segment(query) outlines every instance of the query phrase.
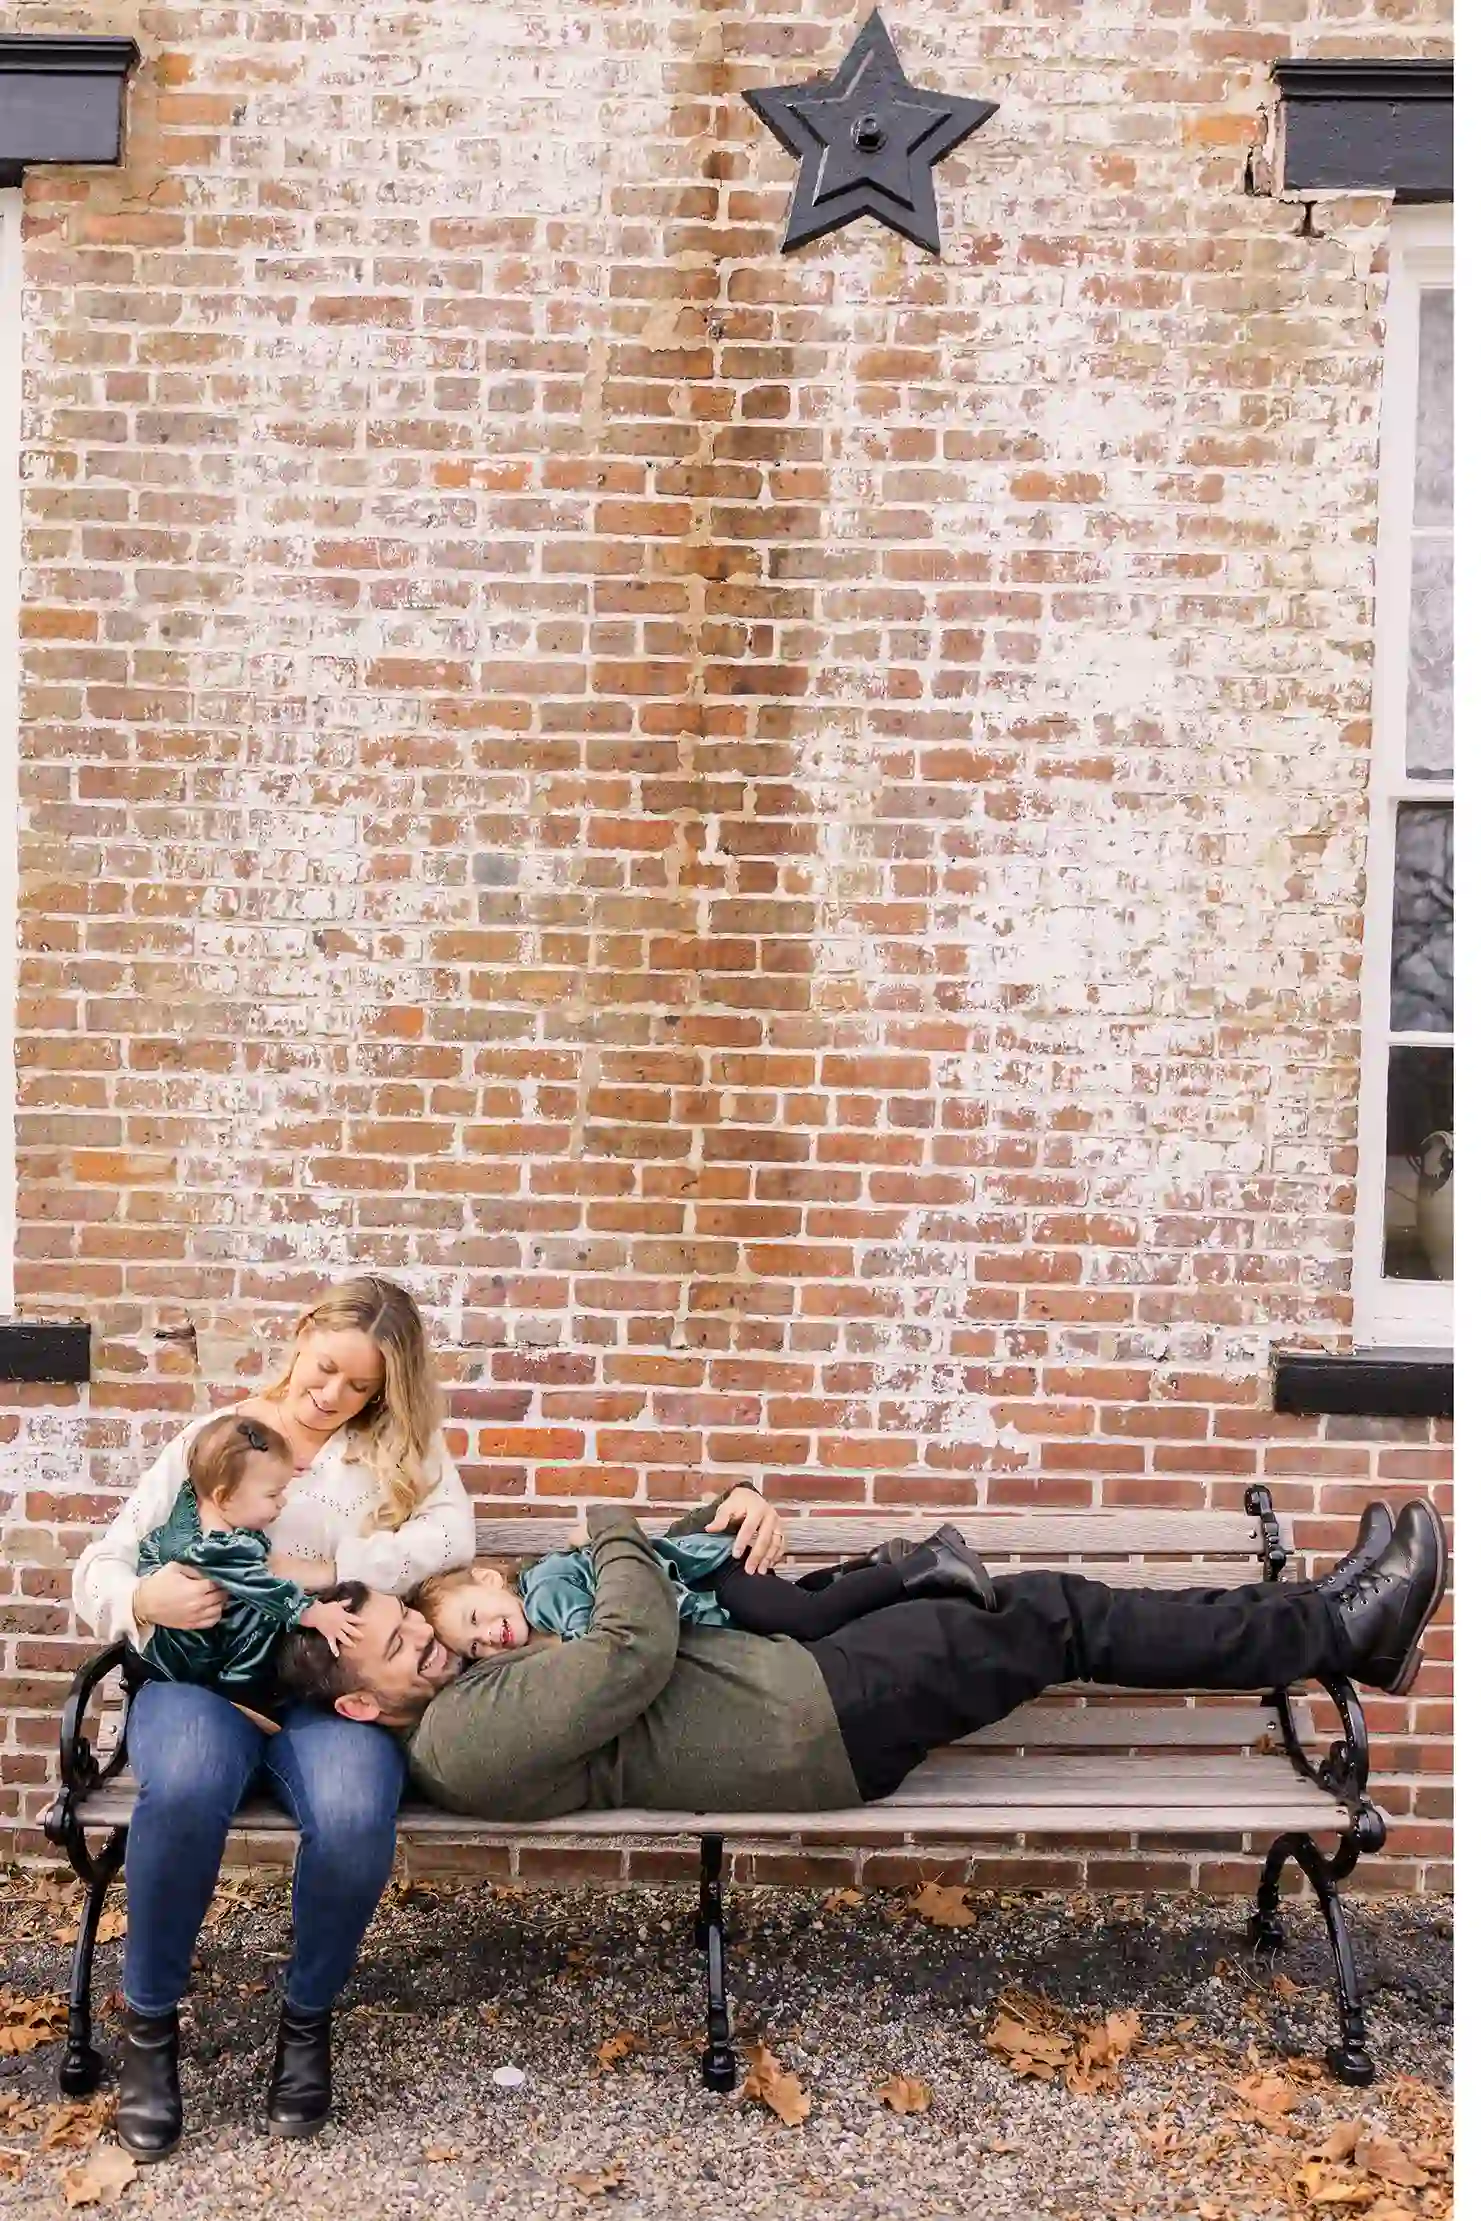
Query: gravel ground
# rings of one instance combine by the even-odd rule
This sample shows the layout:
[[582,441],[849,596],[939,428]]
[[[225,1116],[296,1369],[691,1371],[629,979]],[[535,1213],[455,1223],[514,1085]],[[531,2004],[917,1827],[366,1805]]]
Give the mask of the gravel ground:
[[[376,1922],[339,2022],[336,2118],[312,2144],[270,2141],[259,2122],[274,2025],[273,1987],[289,1936],[286,1891],[273,1881],[234,1884],[203,1943],[186,2044],[187,2138],[173,2161],[139,2173],[116,2210],[179,2221],[270,2213],[284,2221],[388,2221],[401,2216],[681,2217],[689,2221],[928,2221],[931,2216],[1110,2221],[1117,2216],[1359,2213],[1373,2221],[1448,2211],[1438,2150],[1449,2134],[1450,1906],[1436,1899],[1351,1901],[1380,2080],[1368,2091],[1340,2089],[1317,2071],[1333,2027],[1325,1936],[1309,1903],[1289,1910],[1290,1947],[1275,1963],[1253,1961],[1242,1948],[1243,1903],[1187,1897],[981,1896],[973,1928],[937,1928],[883,1892],[838,1905],[812,1894],[763,1890],[733,1892],[732,1994],[741,2033],[762,2037],[812,2099],[810,2118],[789,2129],[757,2100],[705,2094],[698,2081],[699,1972],[687,1890],[523,1892],[470,1883],[394,1885]],[[1089,2097],[1015,2074],[985,2041],[1005,1996],[1024,1992],[1083,2025],[1135,2009],[1142,2028],[1111,2089]],[[26,2154],[18,2180],[0,2180],[0,2212],[21,2221],[63,2212],[61,2173],[78,2152],[41,2152],[23,2103],[54,2107],[55,2044],[0,2062],[0,2142]],[[1294,2180],[1340,2121],[1427,2156],[1428,2187],[1366,2178],[1363,2197],[1316,2206]],[[0,1931],[0,1978],[15,1996],[56,1991],[66,1976],[56,1905],[22,1901],[35,1883],[15,1877]],[[897,2073],[930,2086],[927,2111],[897,2116],[874,2093]],[[99,1949],[97,1997],[116,1988],[120,1945]],[[1278,2091],[1262,2117],[1246,2093],[1262,2078]],[[603,2067],[598,2047],[622,2034],[638,2040]],[[100,2023],[105,2051],[117,2047],[111,2007]],[[523,2071],[514,2089],[490,2080],[500,2066]]]

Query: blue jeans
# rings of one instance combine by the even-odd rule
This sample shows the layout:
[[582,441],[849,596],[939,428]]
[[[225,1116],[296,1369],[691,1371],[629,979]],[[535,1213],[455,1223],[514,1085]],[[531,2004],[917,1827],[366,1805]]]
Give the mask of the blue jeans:
[[278,1735],[266,1735],[218,1693],[183,1683],[151,1682],[136,1695],[128,1716],[128,1749],[140,1792],[129,1829],[125,1867],[128,1905],[124,1998],[137,2013],[162,2016],[178,2004],[188,1988],[195,1943],[215,1886],[231,1819],[253,1782],[265,1788],[301,1829],[293,1886],[294,1948],[286,1983],[287,2002],[304,2013],[328,2010],[346,1981],[393,1864],[396,1815],[406,1773],[401,1747],[388,1731],[309,1704],[290,1707]]

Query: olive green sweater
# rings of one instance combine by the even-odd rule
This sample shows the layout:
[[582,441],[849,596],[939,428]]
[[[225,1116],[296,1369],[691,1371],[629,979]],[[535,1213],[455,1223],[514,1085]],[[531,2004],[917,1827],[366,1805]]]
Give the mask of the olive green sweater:
[[[445,1808],[490,1819],[527,1822],[621,1807],[677,1811],[780,1811],[832,1809],[860,1802],[832,1703],[816,1663],[805,1648],[788,1638],[679,1625],[675,1590],[630,1512],[603,1505],[588,1513],[597,1588],[588,1632],[575,1640],[472,1663],[432,1701],[406,1740],[412,1776],[423,1793]],[[702,1528],[716,1508],[708,1505],[675,1524],[674,1534]]]

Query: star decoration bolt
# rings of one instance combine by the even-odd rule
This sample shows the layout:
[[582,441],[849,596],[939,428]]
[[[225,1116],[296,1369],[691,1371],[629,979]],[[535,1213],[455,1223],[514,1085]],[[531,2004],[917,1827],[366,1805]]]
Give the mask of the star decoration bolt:
[[931,167],[997,111],[998,103],[953,98],[909,83],[880,14],[872,13],[833,77],[745,93],[745,99],[783,146],[801,162],[781,246],[787,252],[868,213],[933,254],[940,254],[940,237]]

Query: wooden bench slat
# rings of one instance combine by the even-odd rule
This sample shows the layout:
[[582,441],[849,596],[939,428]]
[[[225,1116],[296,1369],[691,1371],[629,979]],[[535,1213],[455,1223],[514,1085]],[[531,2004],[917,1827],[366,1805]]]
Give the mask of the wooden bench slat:
[[[945,1521],[956,1525],[972,1545],[993,1562],[1015,1557],[1066,1559],[1082,1555],[1159,1555],[1179,1558],[1234,1557],[1260,1561],[1259,1524],[1243,1513],[1094,1510],[1085,1512],[1008,1511],[993,1513],[924,1512],[895,1518],[806,1516],[788,1520],[791,1559],[824,1559],[861,1555],[898,1534],[922,1539]],[[529,1554],[566,1548],[570,1519],[515,1515],[478,1522],[478,1550],[484,1555]],[[662,1534],[672,1519],[643,1512],[639,1522],[649,1534]]]
[[[573,1814],[557,1821],[527,1824],[482,1822],[424,1805],[404,1806],[399,1831],[406,1840],[430,1839],[493,1843],[546,1838],[688,1838],[711,1832],[726,1836],[849,1841],[1002,1838],[1028,1833],[1115,1835],[1199,1831],[1266,1835],[1286,1829],[1336,1829],[1343,1824],[1342,1808],[1322,1792],[1285,1773],[1259,1800],[1205,1795],[1202,1801],[1173,1804],[1139,1799],[1130,1760],[1120,1802],[945,1801],[897,1804],[892,1800],[817,1814],[737,1813],[694,1814],[629,1810]],[[127,1821],[134,1801],[133,1786],[118,1784],[96,1794],[80,1811],[88,1828],[111,1827]],[[238,1814],[233,1833],[277,1836],[294,1832],[293,1823],[274,1804],[253,1800]]]
[[[1280,1733],[1273,1710],[1253,1704],[1134,1706],[1126,1704],[1078,1705],[1035,1702],[1003,1720],[961,1739],[961,1745],[1058,1749],[1089,1746],[1109,1748],[1200,1747],[1228,1748],[1253,1745]],[[1310,1733],[1310,1709],[1303,1702],[1294,1708],[1298,1731],[1305,1739]]]

